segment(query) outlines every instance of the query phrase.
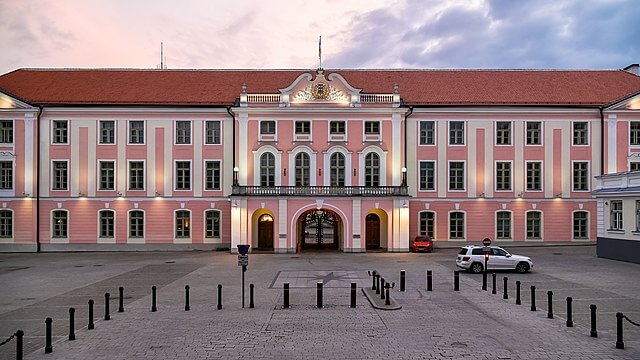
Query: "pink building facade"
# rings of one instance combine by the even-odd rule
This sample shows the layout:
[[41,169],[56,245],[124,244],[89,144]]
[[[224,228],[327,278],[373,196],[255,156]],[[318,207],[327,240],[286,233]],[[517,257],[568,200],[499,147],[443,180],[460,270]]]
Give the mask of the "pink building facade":
[[237,244],[249,244],[255,249],[279,253],[294,253],[311,249],[331,249],[345,252],[408,251],[411,238],[425,234],[442,244],[464,244],[488,237],[500,244],[523,242],[595,242],[604,210],[592,196],[598,175],[640,169],[640,78],[631,68],[624,70],[585,71],[323,70],[302,71],[164,70],[19,70],[0,76],[0,251],[235,249]]

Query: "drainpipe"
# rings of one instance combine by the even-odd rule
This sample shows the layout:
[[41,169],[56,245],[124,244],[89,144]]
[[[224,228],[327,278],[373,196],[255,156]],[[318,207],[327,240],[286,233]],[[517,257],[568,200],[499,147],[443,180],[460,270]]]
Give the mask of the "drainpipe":
[[604,133],[605,132],[604,125],[604,120],[603,107],[599,106],[600,119],[601,129],[601,137],[600,158],[600,175],[604,175],[604,158],[605,154],[604,147],[605,146],[604,142],[605,138]]
[[41,161],[40,140],[40,123],[41,115],[43,111],[43,107],[41,104],[38,108],[38,112],[36,122],[36,127],[37,155],[36,184],[36,252],[41,252],[40,233],[40,165]]

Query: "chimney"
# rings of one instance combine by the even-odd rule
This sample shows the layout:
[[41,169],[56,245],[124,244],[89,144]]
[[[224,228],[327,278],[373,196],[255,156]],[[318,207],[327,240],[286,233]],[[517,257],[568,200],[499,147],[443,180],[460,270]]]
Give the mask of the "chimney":
[[640,76],[640,65],[636,63],[637,64],[633,64],[626,66],[628,67],[623,68],[623,70],[638,76]]

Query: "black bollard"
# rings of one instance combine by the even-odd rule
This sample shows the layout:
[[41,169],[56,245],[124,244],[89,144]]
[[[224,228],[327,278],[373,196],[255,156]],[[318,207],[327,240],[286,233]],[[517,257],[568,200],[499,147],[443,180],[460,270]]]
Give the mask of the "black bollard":
[[590,336],[593,337],[598,337],[596,327],[596,313],[597,307],[595,304],[591,304],[590,306],[591,314],[591,327]]
[[483,272],[482,289],[484,291],[488,290],[487,289],[487,274],[486,270],[484,271]]
[[547,293],[548,297],[548,312],[547,316],[549,319],[553,319],[554,318],[553,311],[553,293],[552,291],[548,291]]
[[406,272],[405,270],[401,270],[400,273],[400,291],[403,292],[405,291],[406,287]]
[[496,273],[492,273],[492,294],[497,294],[496,281]]
[[521,283],[520,281],[516,281],[516,305],[521,305],[521,296],[520,289]]
[[390,293],[389,295],[390,289],[390,284],[388,283],[387,282],[385,288],[386,296],[385,305],[391,305],[390,300]]
[[45,346],[45,353],[52,353],[53,350],[52,345],[52,320],[49,316],[45,321],[46,326],[45,341],[46,341]]
[[508,279],[507,277],[503,277],[503,299],[508,299]]
[[536,288],[535,286],[531,286],[531,311],[537,311],[536,305],[535,302],[535,292]]
[[459,291],[459,271],[455,270],[457,271],[454,271],[454,291]]
[[623,332],[623,317],[624,317],[623,313],[619,312],[617,314],[616,312],[617,324],[617,335],[616,348],[619,349],[624,349]]
[[566,298],[567,308],[567,315],[566,326],[569,327],[573,327],[572,312],[572,301],[573,301],[572,297],[568,297]]
[[16,330],[16,359],[18,360],[22,360],[23,358],[23,339],[24,333],[22,330],[18,330],[17,332]]
[[119,305],[118,312],[124,312],[124,305],[123,300],[124,296],[123,291],[124,293],[124,289],[123,287],[119,287]]
[[110,295],[108,292],[104,294],[105,299],[104,318],[105,322],[107,320],[110,320],[110,312],[109,308],[110,300]]
[[253,308],[255,307],[254,302],[254,284],[250,284],[250,293],[249,308]]
[[88,302],[88,308],[89,306],[88,315],[89,319],[88,320],[88,327],[87,327],[89,330],[94,329],[93,314],[93,312],[94,300],[90,299]]
[[69,334],[68,339],[71,341],[75,340],[75,322],[74,320],[75,310],[72,306],[70,309],[69,307]]
[[318,283],[317,281],[317,308],[322,308],[323,306],[323,282],[319,281]]
[[380,274],[375,274],[374,277],[375,277],[376,287],[375,285],[376,294],[380,294],[380,289],[381,281],[380,283],[381,278]]
[[189,295],[190,287],[189,285],[185,285],[185,311],[190,311],[190,302]]
[[284,299],[283,309],[284,308],[288,308],[290,307],[289,300],[289,283],[284,283],[283,293]]
[[152,303],[151,312],[156,312],[157,310],[157,305],[156,307],[157,300],[156,293],[157,289],[156,286],[152,286]]
[[357,284],[352,282],[351,284],[350,301],[350,307],[352,308],[356,308],[356,300],[357,288]]
[[432,272],[431,270],[427,270],[427,291],[432,291],[433,286],[432,288],[433,279]]
[[381,278],[380,287],[381,285],[380,298],[381,299],[385,299],[385,286],[386,282],[384,278]]
[[220,310],[222,309],[222,286],[223,285],[219,284],[217,286],[217,309]]

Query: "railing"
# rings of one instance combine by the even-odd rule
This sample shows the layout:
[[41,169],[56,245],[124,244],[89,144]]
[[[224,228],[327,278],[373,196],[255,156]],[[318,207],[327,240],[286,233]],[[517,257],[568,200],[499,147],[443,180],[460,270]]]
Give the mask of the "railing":
[[393,94],[360,94],[360,102],[363,103],[391,103],[395,100]]
[[248,94],[247,97],[247,101],[251,103],[279,103],[280,101],[280,95],[278,94]]
[[380,186],[376,187],[354,186],[276,186],[272,187],[254,186],[233,186],[232,195],[263,196],[361,196],[365,197],[380,196],[408,196],[408,186]]

